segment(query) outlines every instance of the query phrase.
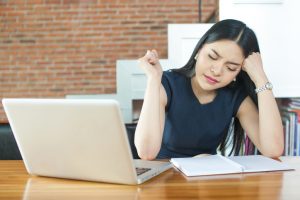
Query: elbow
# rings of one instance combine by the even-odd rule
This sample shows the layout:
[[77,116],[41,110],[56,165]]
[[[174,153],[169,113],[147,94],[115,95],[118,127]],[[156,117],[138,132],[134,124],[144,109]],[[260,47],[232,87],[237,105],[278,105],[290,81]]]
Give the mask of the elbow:
[[284,147],[283,145],[281,146],[282,145],[275,147],[267,151],[261,153],[264,154],[262,155],[272,158],[277,158],[283,155]]
[[[138,156],[143,160],[154,160],[158,154],[160,150],[161,144],[161,142],[158,142],[155,140],[150,139],[146,137],[142,137],[139,135],[143,135],[141,133],[137,133],[137,130],[135,133],[134,144],[136,148]],[[138,137],[139,136],[141,137]]]
[[282,145],[282,147],[277,148],[277,150],[273,152],[273,156],[272,154],[273,158],[277,158],[283,155],[284,149],[284,145]]
[[261,145],[261,151],[262,155],[272,158],[277,158],[283,155],[284,149],[284,142],[283,133],[281,132],[276,133],[277,137],[275,137],[267,142],[266,141],[262,147]]
[[142,154],[138,153],[139,157],[143,160],[154,160],[156,157],[155,156],[146,154]]
[[137,151],[138,156],[143,160],[152,160],[156,159],[157,154],[158,153],[154,151],[153,148],[147,148],[146,145],[144,145],[140,146],[135,144]]
[[156,154],[152,153],[148,151],[144,151],[140,150],[137,149],[138,156],[143,160],[154,160],[156,158]]

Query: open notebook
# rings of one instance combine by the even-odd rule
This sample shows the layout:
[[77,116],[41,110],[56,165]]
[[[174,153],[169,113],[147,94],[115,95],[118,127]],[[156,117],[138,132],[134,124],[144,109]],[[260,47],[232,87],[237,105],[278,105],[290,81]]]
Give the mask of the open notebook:
[[173,158],[170,160],[176,168],[183,172],[187,176],[200,176],[205,175],[228,174],[237,173],[260,172],[268,171],[287,170],[294,170],[284,163],[270,158],[259,155],[247,156],[240,156],[226,157],[219,155],[210,155],[208,156],[200,157],[178,158]]

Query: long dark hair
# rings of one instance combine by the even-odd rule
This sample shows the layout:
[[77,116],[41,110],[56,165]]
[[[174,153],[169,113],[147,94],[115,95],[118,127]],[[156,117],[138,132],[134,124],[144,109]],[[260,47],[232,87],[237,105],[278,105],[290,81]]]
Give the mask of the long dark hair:
[[[215,42],[224,39],[234,41],[240,46],[246,59],[252,52],[260,52],[258,42],[255,33],[248,27],[242,22],[237,20],[231,19],[226,19],[228,20],[223,20],[216,23],[204,34],[197,44],[191,56],[186,64],[181,68],[172,70],[190,78],[195,75],[195,68],[196,60],[194,59],[196,55],[203,46],[205,44]],[[235,154],[233,155],[238,155],[243,145],[245,140],[244,131],[238,119],[239,118],[234,117],[231,126],[224,130],[223,137],[219,147],[220,150],[223,155],[225,154],[225,150],[230,141],[233,143],[232,148],[229,155]],[[245,73],[242,69],[237,76],[234,84],[230,84],[226,87],[243,87],[243,88],[253,101],[258,108],[257,97],[255,90],[255,85],[246,72]],[[233,131],[232,141],[230,136]]]

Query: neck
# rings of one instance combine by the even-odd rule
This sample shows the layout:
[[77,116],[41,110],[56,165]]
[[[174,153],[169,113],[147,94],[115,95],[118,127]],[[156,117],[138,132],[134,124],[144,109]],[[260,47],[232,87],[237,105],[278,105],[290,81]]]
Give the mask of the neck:
[[215,97],[216,95],[216,91],[214,90],[205,90],[202,88],[201,87],[196,78],[196,76],[194,76],[191,78],[191,82],[192,88],[194,92],[198,99],[200,98],[211,97]]
[[198,99],[199,101],[204,102],[208,102],[213,100],[217,93],[216,94],[216,90],[205,90],[202,88],[201,87],[197,80],[196,76],[193,76],[191,79],[192,88],[195,95]]

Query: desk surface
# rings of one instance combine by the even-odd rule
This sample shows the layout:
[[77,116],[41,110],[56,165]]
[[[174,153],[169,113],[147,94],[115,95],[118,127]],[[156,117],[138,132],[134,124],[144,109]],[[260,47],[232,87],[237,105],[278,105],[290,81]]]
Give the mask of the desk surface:
[[150,199],[231,199],[273,199],[286,199],[290,200],[295,199],[300,200],[300,157],[282,157],[281,160],[285,162],[290,166],[296,169],[295,171],[274,172],[224,175],[201,177],[187,178],[175,169],[171,169],[152,179],[141,185],[134,186],[100,183],[60,179],[31,176],[27,174],[22,161],[0,161],[0,199],[73,199]]

